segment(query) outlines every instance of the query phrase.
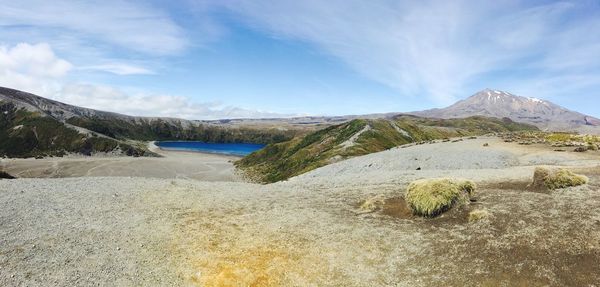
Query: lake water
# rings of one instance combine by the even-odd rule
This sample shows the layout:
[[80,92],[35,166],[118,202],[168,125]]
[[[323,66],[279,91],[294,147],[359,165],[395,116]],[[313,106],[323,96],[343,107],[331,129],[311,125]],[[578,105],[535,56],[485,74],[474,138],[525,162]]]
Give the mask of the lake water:
[[160,141],[155,144],[162,149],[169,150],[191,151],[198,152],[202,152],[232,155],[241,156],[245,156],[266,146],[262,144],[232,143],[208,143],[193,141]]

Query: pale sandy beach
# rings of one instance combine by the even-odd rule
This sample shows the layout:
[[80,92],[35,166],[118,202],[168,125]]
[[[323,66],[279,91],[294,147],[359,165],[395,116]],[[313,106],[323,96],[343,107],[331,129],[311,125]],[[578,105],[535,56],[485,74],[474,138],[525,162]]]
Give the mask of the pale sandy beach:
[[27,178],[91,177],[106,176],[168,178],[194,179],[208,181],[240,181],[239,177],[235,174],[232,162],[240,157],[207,153],[161,150],[150,141],[149,150],[160,155],[162,157],[147,157],[103,156],[96,157],[74,156],[62,158],[58,157],[39,159],[0,159],[0,165],[6,171],[18,177]]
[[[180,179],[100,177],[0,180],[0,284],[7,286],[379,286],[592,286],[600,281],[600,217],[596,212],[600,207],[600,161],[598,153],[555,152],[546,148],[504,143],[492,137],[453,143],[437,143],[390,150],[336,163],[283,182],[266,185],[238,182],[210,182],[203,180]],[[475,201],[463,209],[453,210],[433,220],[411,216],[400,204],[406,185],[413,179],[441,176],[472,178],[480,187]],[[546,193],[527,191],[526,186],[531,179],[533,167],[539,164],[570,166],[591,177],[589,185]],[[387,198],[386,204],[374,212],[365,212],[357,206],[372,197]],[[468,210],[485,209],[492,215],[489,219],[474,223],[467,222]],[[129,162],[157,163],[166,159],[130,159]],[[450,162],[446,156],[462,150],[469,150]],[[196,155],[190,162],[206,155]]]

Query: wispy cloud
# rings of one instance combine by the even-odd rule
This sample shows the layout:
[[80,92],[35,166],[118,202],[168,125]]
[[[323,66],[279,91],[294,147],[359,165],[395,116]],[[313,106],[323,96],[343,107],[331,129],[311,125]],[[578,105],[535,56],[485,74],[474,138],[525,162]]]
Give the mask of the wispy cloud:
[[[386,86],[385,91],[396,90],[399,97],[387,101],[403,101],[402,96],[413,97],[412,101],[423,101],[423,108],[444,105],[486,87],[503,89],[526,96],[555,99],[585,94],[597,95],[600,85],[600,32],[600,4],[596,1],[534,1],[518,0],[485,2],[462,0],[437,1],[363,0],[231,0],[137,1],[109,0],[105,1],[31,0],[14,1],[0,0],[0,42],[5,63],[0,62],[0,82],[13,84],[18,88],[41,93],[48,90],[62,90],[66,75],[75,75],[74,71],[93,71],[102,73],[78,73],[75,77],[80,81],[143,85],[158,73],[186,68],[185,75],[209,74],[217,63],[209,62],[207,66],[181,67],[172,64],[201,59],[197,53],[208,50],[198,48],[219,39],[235,44],[238,36],[253,41],[266,41],[264,35],[283,41],[302,41],[301,49],[309,46],[319,53],[339,59],[352,70]],[[256,50],[241,48],[219,51],[241,61],[255,56]],[[14,50],[31,49],[32,58],[18,60]],[[344,98],[343,91],[351,88],[337,86],[341,92],[326,96]],[[247,93],[254,96],[263,91],[255,87]],[[47,44],[16,47],[21,42]],[[177,83],[167,76],[164,85]],[[217,89],[211,94],[228,94]],[[116,89],[129,95],[129,89]],[[328,72],[315,71],[316,77]],[[146,77],[124,77],[131,75],[146,75]],[[308,103],[304,108],[311,113],[311,107]],[[246,34],[249,28],[259,32]],[[293,70],[294,59],[290,59],[289,64]],[[328,107],[323,109],[345,113]]]
[[184,30],[178,25],[165,13],[141,2],[130,2],[117,0],[99,1],[77,1],[59,0],[53,1],[33,0],[7,1],[1,0],[0,25],[5,29],[17,29],[26,32],[31,29],[42,29],[48,33],[63,32],[67,34],[76,34],[78,39],[86,39],[117,46],[126,49],[151,54],[170,54],[182,51],[189,43]]
[[287,116],[281,114],[269,112],[246,109],[233,106],[225,106],[219,103],[199,103],[191,101],[189,98],[178,96],[155,94],[144,92],[126,92],[120,89],[108,86],[95,85],[91,84],[68,84],[55,94],[54,99],[76,105],[100,110],[104,110],[131,115],[158,117],[175,117],[196,120],[244,118],[261,118],[278,117]]
[[[456,97],[470,93],[483,82],[503,84],[503,88],[517,88],[524,83],[534,84],[550,76],[566,83],[573,74],[600,68],[599,58],[594,56],[600,54],[600,16],[598,4],[592,1],[539,2],[519,1],[482,2],[472,1],[385,1],[337,0],[328,1],[310,0],[300,1],[232,0],[217,5],[231,11],[243,21],[259,30],[267,32],[278,38],[290,38],[308,42],[321,50],[342,60],[352,68],[368,77],[394,88],[404,95],[426,95],[438,103],[445,104],[454,101]],[[511,71],[516,73],[523,69],[529,69],[526,77],[511,77]],[[538,91],[538,95],[547,95],[554,92],[549,87]],[[498,78],[498,73],[503,73],[504,77]]]
[[86,70],[99,71],[106,72],[118,75],[151,75],[156,74],[154,71],[144,67],[129,64],[125,63],[106,63],[104,64],[96,65],[79,67],[78,69],[82,70]]

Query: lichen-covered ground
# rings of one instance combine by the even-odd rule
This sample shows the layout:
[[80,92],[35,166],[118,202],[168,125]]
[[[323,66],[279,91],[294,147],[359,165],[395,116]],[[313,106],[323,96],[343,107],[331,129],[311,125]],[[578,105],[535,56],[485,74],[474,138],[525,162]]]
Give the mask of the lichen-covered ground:
[[[139,178],[84,178],[0,180],[0,286],[385,286],[596,286],[600,280],[600,155],[594,152],[583,153],[555,152],[542,146],[519,146],[488,138],[452,143],[439,143],[392,150],[334,164],[288,181],[269,185],[243,183]],[[415,178],[454,176],[474,180],[479,186],[475,201],[462,208],[456,208],[435,219],[414,218],[404,207],[402,198],[406,185]],[[534,167],[539,164],[566,166],[591,178],[588,185],[545,193],[527,189]],[[383,198],[385,203],[371,213],[360,208],[362,202],[373,197]],[[488,218],[474,222],[467,221],[469,210],[483,209],[491,213]],[[454,153],[464,151],[462,158]]]

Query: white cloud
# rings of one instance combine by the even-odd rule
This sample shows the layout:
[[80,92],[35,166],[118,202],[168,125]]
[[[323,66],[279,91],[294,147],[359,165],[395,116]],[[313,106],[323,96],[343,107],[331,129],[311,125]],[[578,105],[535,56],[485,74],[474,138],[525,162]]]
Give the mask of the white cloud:
[[12,28],[19,29],[21,33],[33,30],[43,29],[46,34],[76,34],[78,39],[86,39],[92,43],[97,39],[104,43],[119,46],[128,50],[160,55],[178,53],[190,45],[183,29],[172,20],[167,14],[140,1],[133,2],[117,0],[95,1],[79,1],[57,0],[52,1],[38,0],[28,0],[10,1],[0,0],[0,26],[5,26],[1,29],[9,30]]
[[[214,103],[196,103],[185,97],[169,95],[155,94],[142,91],[134,92],[127,92],[119,88],[101,85],[76,83],[65,83],[65,78],[73,66],[65,60],[58,57],[47,43],[33,44],[22,43],[12,47],[0,46],[0,86],[12,88],[21,90],[77,106],[138,116],[174,117],[190,119],[213,119],[259,117],[280,117],[284,115],[273,113],[246,109]],[[123,72],[138,72],[134,68],[121,66],[108,66],[102,68],[119,70]]]
[[130,115],[160,117],[174,117],[198,120],[207,119],[278,117],[285,116],[280,114],[246,109],[230,106],[226,106],[216,103],[197,103],[190,101],[187,97],[156,94],[151,94],[143,92],[129,93],[114,87],[86,84],[70,84],[64,86],[53,98],[57,100],[75,105],[99,110],[110,111]]
[[0,85],[6,86],[18,89],[24,89],[35,93],[44,94],[50,93],[57,88],[58,84],[57,79],[62,77],[68,73],[72,68],[71,64],[65,60],[58,58],[48,44],[43,43],[32,45],[26,43],[22,43],[14,46],[15,47],[0,46]]
[[[418,1],[306,0],[302,1],[288,0],[275,1],[263,0],[232,0],[214,4],[232,11],[238,18],[259,30],[267,32],[278,38],[290,38],[308,42],[321,50],[342,60],[350,67],[366,76],[396,89],[403,95],[426,95],[439,104],[447,104],[474,91],[483,80],[493,81],[501,76],[509,88],[519,82],[532,81],[546,78],[548,72],[568,68],[560,72],[567,75],[577,70],[599,69],[600,37],[597,32],[600,27],[600,15],[588,6],[591,2],[557,2],[545,4],[533,3],[529,1],[508,1],[484,2],[460,0],[452,1]],[[525,78],[521,74],[513,77],[494,73],[517,73],[522,69],[530,69]],[[552,90],[539,90],[538,96],[544,96]]]
[[96,65],[80,67],[79,69],[84,70],[90,70],[106,72],[118,75],[150,75],[157,74],[151,70],[144,67],[123,63],[107,63],[105,64]]
[[25,43],[21,43],[11,48],[4,46],[0,46],[0,67],[4,70],[14,70],[36,76],[49,77],[60,77],[66,74],[72,67],[70,63],[62,59],[58,59],[48,44],[44,43],[33,45]]

